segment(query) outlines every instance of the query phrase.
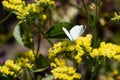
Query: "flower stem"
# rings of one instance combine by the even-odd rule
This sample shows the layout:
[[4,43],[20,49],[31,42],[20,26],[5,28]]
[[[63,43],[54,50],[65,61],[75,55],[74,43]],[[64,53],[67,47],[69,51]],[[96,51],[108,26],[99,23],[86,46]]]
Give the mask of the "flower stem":
[[1,24],[9,18],[12,14],[11,12],[10,14],[8,14],[5,18],[0,21],[0,25]]
[[98,33],[96,23],[97,25],[98,17],[98,10],[99,2],[100,1],[96,0],[96,7],[94,19],[93,24],[93,29],[92,27],[94,39],[93,42],[93,47],[97,47],[98,43]]

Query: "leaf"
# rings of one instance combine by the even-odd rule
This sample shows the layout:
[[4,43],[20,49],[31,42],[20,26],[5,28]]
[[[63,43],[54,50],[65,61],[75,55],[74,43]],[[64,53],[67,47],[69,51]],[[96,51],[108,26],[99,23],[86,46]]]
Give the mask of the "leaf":
[[33,33],[32,35],[31,29],[29,25],[25,23],[21,23],[20,26],[21,35],[23,43],[24,43],[25,47],[32,49],[34,48]]
[[65,38],[66,36],[62,29],[64,27],[68,30],[70,30],[73,26],[73,24],[66,22],[60,22],[62,23],[58,23],[49,30],[46,32],[46,38]]
[[34,70],[32,71],[34,72],[41,72],[47,69],[49,67],[44,67],[46,68],[42,68]]
[[17,42],[23,46],[24,46],[24,44],[22,40],[20,29],[20,25],[18,24],[17,24],[13,32],[13,35]]
[[19,44],[28,48],[33,49],[34,43],[33,38],[33,34],[31,32],[30,26],[29,26],[25,23],[19,23],[21,24],[17,24],[13,32],[13,35],[16,40]]
[[0,75],[0,79],[3,80],[8,80],[9,79],[8,76],[1,74]]
[[44,68],[48,66],[49,66],[50,63],[47,58],[46,58],[41,54],[39,54],[39,62],[38,60],[39,64],[39,68]]
[[34,80],[41,80],[42,77],[39,75],[38,75],[37,79]]
[[37,69],[33,70],[33,72],[41,72],[47,69],[50,63],[47,58],[46,58],[41,54],[39,54],[36,66]]
[[43,77],[42,80],[54,80],[54,79],[53,75],[46,74],[44,79]]

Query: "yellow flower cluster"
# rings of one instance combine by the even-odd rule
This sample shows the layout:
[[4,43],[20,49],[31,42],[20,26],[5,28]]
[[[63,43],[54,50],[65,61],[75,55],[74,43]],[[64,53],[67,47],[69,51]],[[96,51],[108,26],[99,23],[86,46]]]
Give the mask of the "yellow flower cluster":
[[34,62],[35,58],[34,57],[33,51],[31,50],[29,50],[25,52],[20,52],[16,54],[16,59],[21,58],[21,57],[26,59],[27,58],[30,62]]
[[32,50],[28,50],[27,52],[22,52],[17,54],[16,56],[19,56],[15,58],[18,58],[16,59],[16,63],[23,68],[31,69],[33,67],[34,59],[35,61],[34,56],[34,55]]
[[7,75],[12,75],[10,76],[17,77],[20,73],[21,75],[22,71],[21,66],[20,66],[12,60],[8,60],[6,61],[4,66],[0,66],[0,73]]
[[92,36],[93,35],[89,34],[85,37],[79,37],[76,41],[75,50],[76,48],[77,53],[74,57],[74,59],[78,62],[76,63],[80,63],[82,60],[81,56],[83,56],[85,52],[90,52],[92,48],[91,45]]
[[32,50],[30,50],[26,52],[22,55],[22,57],[27,58],[32,62],[34,62],[35,58]]
[[[71,41],[67,41],[59,42],[56,44],[54,44],[53,48],[50,48],[49,51],[48,58],[52,61],[50,65],[51,65],[52,68],[53,66],[53,70],[51,71],[53,75],[55,78],[56,79],[65,80],[69,80],[80,79],[81,78],[81,74],[77,73],[76,74],[76,69],[72,66],[67,66],[66,60],[68,59],[66,58],[70,59],[74,60],[73,59],[78,63],[80,63],[82,61],[82,57],[86,52],[90,52],[92,50],[91,45],[91,41],[92,37],[89,33],[86,37],[81,37],[76,40],[76,43],[72,43]],[[59,60],[57,57],[60,57],[60,58]],[[64,58],[61,59],[61,56],[62,57]]]
[[21,66],[23,68],[31,69],[33,66],[33,64],[30,64],[30,60],[27,58],[20,57],[22,58],[18,58],[16,61],[17,65]]
[[33,37],[32,39],[33,35],[32,34],[28,32],[24,32],[22,35],[22,42],[23,40],[24,44],[27,44],[29,41],[29,43],[33,43]]
[[25,54],[21,53],[19,54],[16,60],[10,60],[8,59],[3,66],[0,66],[0,73],[4,74],[5,75],[10,75],[14,77],[18,77],[23,71],[23,68],[29,69],[33,69],[32,68],[34,65],[32,63],[34,60],[34,56],[32,51],[30,50],[24,53]]
[[35,0],[35,2],[30,4],[25,2],[26,1],[20,0],[3,0],[3,2],[2,2],[5,8],[7,8],[7,9],[12,11],[12,12],[16,14],[18,19],[24,20],[29,16],[34,17],[32,16],[36,17],[34,15],[38,16],[37,17],[41,15],[42,15],[43,20],[45,20],[47,18],[46,14],[43,13],[42,11],[43,11],[45,6],[49,6],[47,7],[52,6],[54,5],[54,1],[50,0]]
[[54,59],[54,57],[58,55],[60,53],[66,51],[73,51],[75,49],[74,44],[70,41],[62,41],[64,42],[59,42],[56,44],[54,44],[53,48],[50,48],[49,51],[48,58],[50,59]]
[[91,43],[92,35],[89,34],[85,37],[81,37],[77,39],[75,44],[70,41],[67,41],[59,42],[56,44],[54,44],[53,48],[50,48],[49,51],[48,58],[51,60],[55,58],[57,56],[63,54],[68,56],[76,60],[77,63],[80,63],[82,60],[81,56],[84,55],[85,52],[90,52],[92,48],[91,47]]
[[91,34],[87,34],[87,36],[85,37],[79,37],[76,41],[76,46],[79,46],[84,47],[86,51],[91,51],[92,47],[91,48],[91,43],[92,35]]
[[66,67],[68,66],[65,66],[61,67],[57,67],[55,68],[51,71],[53,75],[55,78],[55,79],[64,80],[69,80],[80,79],[81,78],[81,74],[77,73],[76,74],[76,69],[72,66]]
[[120,19],[120,15],[118,15],[115,11],[114,14],[114,18],[111,18],[112,21],[119,21]]
[[64,59],[60,59],[56,58],[53,60],[55,61],[50,64],[52,68],[53,66],[54,68],[60,66],[61,67],[66,66],[66,60]]
[[109,74],[111,75],[108,75],[108,77],[114,80],[120,80],[120,75],[119,70],[115,69]]
[[53,62],[51,63],[51,67],[53,67],[53,70],[51,70],[52,73],[55,78],[56,79],[65,80],[69,80],[80,79],[81,78],[81,74],[77,73],[76,74],[76,69],[72,66],[67,66],[66,60],[62,58],[58,59],[59,58],[55,58]]
[[[100,57],[102,56],[103,58],[106,57],[110,59],[112,59],[120,61],[120,46],[115,44],[102,42],[100,43],[100,47],[96,48],[92,48],[91,44],[92,42],[92,35],[89,34],[84,37],[80,37],[75,41],[77,42],[73,43],[69,41],[58,42],[57,44],[54,44],[53,48],[50,48],[49,50],[49,54],[48,56],[51,61],[52,61],[51,63],[51,67],[53,67],[52,73],[55,77],[55,79],[66,80],[73,80],[78,77],[73,77],[73,74],[74,74],[75,75],[76,74],[74,70],[73,69],[73,73],[72,72],[71,70],[71,74],[70,74],[69,73],[69,68],[70,68],[67,64],[65,60],[69,59],[73,61],[73,60],[77,62],[78,63],[80,63],[82,60],[83,55],[87,55],[92,58]],[[57,57],[61,58],[62,57],[65,59],[58,59]],[[79,78],[81,77],[79,73],[79,77]],[[68,76],[70,75],[71,75],[72,76]],[[78,76],[78,73],[77,74]]]
[[101,42],[100,47],[92,50],[92,52],[90,54],[93,58],[98,56],[102,56],[106,57],[110,59],[114,59],[120,61],[120,46],[115,44],[109,43]]

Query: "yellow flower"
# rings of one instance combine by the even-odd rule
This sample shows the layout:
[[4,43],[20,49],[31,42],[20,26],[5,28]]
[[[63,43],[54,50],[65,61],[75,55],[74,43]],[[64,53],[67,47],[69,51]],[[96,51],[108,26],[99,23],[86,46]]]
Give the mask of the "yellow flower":
[[34,60],[34,55],[32,50],[28,50],[30,51],[25,52],[25,54],[23,54],[23,57],[27,58],[32,62],[34,62],[35,58]]
[[73,66],[67,67],[69,66],[63,66],[61,67],[57,67],[55,68],[51,71],[53,75],[55,78],[55,79],[68,80],[80,79],[81,78],[81,74],[77,73],[76,74],[76,70]]
[[21,4],[22,2],[22,0],[9,0],[10,3],[15,4]]
[[113,21],[118,20],[119,22],[120,18],[120,14],[119,16],[115,11],[114,13],[114,17],[110,19]]
[[56,55],[51,47],[48,51],[49,52],[48,57],[50,60],[54,58],[55,55],[56,57]]
[[66,60],[64,59],[60,59],[56,58],[55,57],[54,62],[51,63],[51,67],[56,67],[60,66],[61,67],[66,65]]
[[100,47],[92,50],[91,54],[90,52],[91,57],[94,57],[92,58],[99,56],[108,57],[106,58],[114,59],[120,61],[120,55],[117,53],[120,53],[120,46],[110,43],[101,42],[100,45]]
[[5,66],[7,66],[11,68],[13,70],[17,72],[18,71],[19,72],[21,68],[19,65],[15,64],[13,60],[8,60],[5,62]]
[[54,44],[54,48],[53,46],[54,50],[54,53],[58,53],[62,51],[62,47],[60,46],[62,46],[62,42],[58,42],[60,43]]
[[113,59],[120,61],[120,55],[116,55],[112,57],[114,58]]
[[[4,74],[4,75],[11,75],[11,76],[16,77],[20,76],[22,73],[23,72],[23,68],[32,69],[33,66],[33,64],[31,63],[32,62],[31,60],[33,60],[33,59],[28,59],[33,57],[33,52],[30,50],[30,51],[26,52],[27,55],[24,55],[24,57],[20,56],[20,57],[18,57],[16,60],[11,60],[11,59],[8,59],[3,66],[0,66],[0,73]],[[31,56],[32,56],[32,57]],[[31,62],[30,61],[31,61]]]
[[31,5],[33,12],[37,13],[38,12],[37,7],[37,5],[32,3]]
[[52,67],[57,67],[56,63],[53,62],[49,65]]
[[12,60],[7,60],[5,63],[6,66],[10,66],[14,65],[14,61]]
[[44,20],[48,19],[47,18],[47,17],[44,13],[42,16],[43,21]]
[[55,56],[59,53],[63,51],[63,43],[61,42],[57,42],[59,43],[54,44],[52,49],[51,47],[48,52],[49,52],[48,57],[51,61],[52,58],[53,60]]
[[81,46],[79,47],[84,47],[86,51],[91,51],[92,47],[91,49],[91,44],[92,36],[93,35],[89,34],[85,37],[79,37],[76,41],[76,45]]
[[114,75],[118,75],[119,73],[119,71],[117,70],[115,70],[111,73]]
[[3,66],[0,66],[0,73],[4,74],[5,75],[10,75],[14,77],[16,77],[22,73],[22,70],[20,66],[16,64],[13,60],[7,60]]
[[35,58],[34,60],[34,55],[32,50],[27,50],[29,51],[17,53],[16,57],[17,55],[18,57],[17,58],[19,59],[21,57],[25,59],[27,58],[30,62],[34,62]]
[[77,39],[75,44],[70,41],[67,41],[59,42],[55,44],[54,44],[53,48],[50,48],[49,51],[48,57],[51,61],[52,60],[57,56],[61,55],[65,55],[66,57],[70,56],[68,57],[73,59],[78,63],[80,63],[82,61],[82,57],[85,53],[86,52],[91,52],[92,49],[91,44],[92,35],[89,34],[85,37],[80,37]]
[[22,67],[29,69],[31,69],[33,66],[28,59],[29,58],[25,58],[21,57],[22,58],[18,58],[16,61],[17,64]]
[[68,74],[72,74],[76,72],[76,69],[74,67],[70,66],[69,68],[68,66]]
[[6,0],[8,1],[4,0],[2,2],[2,3],[6,9],[10,10],[12,12],[17,15],[17,18],[21,20],[26,21],[27,18],[28,20],[28,17],[33,17],[33,15],[36,15],[36,18],[38,18],[39,14],[40,16],[41,14],[42,16],[41,18],[42,20],[46,20],[47,18],[47,16],[45,15],[43,15],[42,14],[43,14],[43,11],[46,12],[45,10],[47,10],[44,8],[48,7],[46,8],[51,9],[54,4],[54,1],[50,0],[35,0],[35,2],[33,3],[29,3],[31,4],[24,2],[26,1],[20,0]]
[[55,1],[53,1],[49,2],[50,5],[54,5],[55,3]]
[[94,57],[99,56],[99,53],[98,49],[93,49],[91,53],[90,52],[90,56],[94,58]]
[[3,66],[0,66],[0,73],[2,73],[8,75],[9,75],[10,71],[9,67],[5,66],[1,67]]
[[75,56],[74,58],[78,64],[79,63],[83,60],[82,59],[81,56],[79,56],[79,54]]

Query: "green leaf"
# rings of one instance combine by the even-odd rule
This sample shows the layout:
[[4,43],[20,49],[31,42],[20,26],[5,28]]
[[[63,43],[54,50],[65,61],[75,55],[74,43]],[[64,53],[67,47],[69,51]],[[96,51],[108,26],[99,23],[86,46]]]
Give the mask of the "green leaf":
[[20,29],[20,25],[18,24],[17,24],[13,32],[13,35],[17,42],[23,46],[24,46],[24,44],[22,40]]
[[3,80],[8,80],[9,79],[8,76],[1,74],[0,75],[0,79]]
[[31,32],[30,26],[25,23],[19,23],[21,24],[17,24],[13,32],[13,35],[17,42],[23,46],[27,47],[28,48],[33,49],[34,46],[33,35]]
[[53,75],[46,74],[44,79],[43,77],[42,80],[54,80],[54,79]]
[[42,78],[39,74],[37,78],[37,79],[34,80],[41,80]]
[[23,73],[21,75],[22,79],[25,80],[33,80],[33,76],[30,70],[24,68],[23,71]]
[[47,69],[50,63],[47,58],[46,58],[41,54],[39,54],[36,66],[36,69],[32,71],[35,72],[41,72]]
[[41,72],[47,69],[49,67],[44,67],[46,68],[42,68],[34,70],[32,71],[34,72]]
[[65,38],[66,36],[63,30],[61,29],[64,27],[68,30],[70,30],[73,26],[73,24],[65,22],[60,22],[62,23],[58,23],[49,30],[46,32],[46,38]]
[[31,31],[31,27],[27,24],[25,23],[21,23],[20,26],[21,35],[23,43],[24,43],[25,47],[32,49],[34,48],[34,46],[33,35]]
[[39,68],[41,68],[41,69],[49,66],[50,63],[47,58],[46,58],[41,54],[39,54],[39,61],[38,59],[39,64]]

